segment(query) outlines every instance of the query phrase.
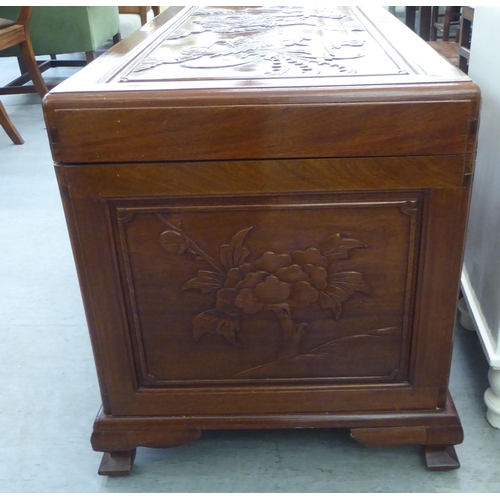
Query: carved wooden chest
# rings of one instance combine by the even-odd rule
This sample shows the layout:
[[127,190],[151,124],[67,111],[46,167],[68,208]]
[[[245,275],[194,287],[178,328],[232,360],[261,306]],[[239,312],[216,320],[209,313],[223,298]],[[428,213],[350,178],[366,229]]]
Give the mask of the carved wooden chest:
[[205,428],[349,427],[355,440],[374,445],[417,443],[425,446],[428,468],[442,469],[459,467],[452,445],[462,442],[462,428],[447,388],[463,244],[475,147],[479,94],[476,86],[382,8],[318,8],[296,7],[211,8],[185,8],[169,21],[167,12],[48,94],[44,106],[51,145],[76,261],[102,393],[102,405],[91,436],[94,450],[105,452],[99,473],[114,475],[129,472],[137,446],[170,447],[196,439]]

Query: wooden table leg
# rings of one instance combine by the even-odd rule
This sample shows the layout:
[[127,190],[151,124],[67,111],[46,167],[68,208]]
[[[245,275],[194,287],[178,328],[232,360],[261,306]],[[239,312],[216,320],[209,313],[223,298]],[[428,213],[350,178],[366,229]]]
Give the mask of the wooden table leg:
[[19,133],[10,119],[2,103],[0,101],[0,124],[4,129],[7,134],[14,143],[18,145],[24,144],[24,140]]

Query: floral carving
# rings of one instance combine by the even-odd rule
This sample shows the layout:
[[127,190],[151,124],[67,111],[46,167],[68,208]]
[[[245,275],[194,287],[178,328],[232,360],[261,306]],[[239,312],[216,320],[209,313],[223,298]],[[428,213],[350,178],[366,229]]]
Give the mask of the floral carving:
[[309,330],[309,323],[295,323],[292,317],[293,310],[306,308],[315,303],[324,309],[330,309],[337,321],[342,313],[342,304],[357,292],[369,293],[368,285],[359,271],[335,271],[335,260],[348,259],[350,250],[367,247],[358,240],[344,237],[337,233],[328,238],[319,248],[311,247],[286,254],[278,254],[270,250],[250,262],[251,253],[244,245],[245,239],[252,228],[247,228],[236,233],[228,244],[220,245],[219,262],[206,253],[178,226],[177,227],[159,214],[159,218],[171,229],[161,233],[159,239],[161,245],[166,252],[178,255],[189,255],[195,259],[207,262],[215,270],[199,270],[197,276],[184,284],[182,290],[199,290],[202,294],[215,293],[215,307],[199,314],[193,318],[193,338],[196,342],[205,334],[221,335],[229,342],[237,346],[237,334],[240,330],[240,320],[242,313],[252,315],[267,311],[273,311],[281,327],[283,341],[279,359],[285,359],[298,356],[301,339]]
[[408,74],[408,70],[397,64],[395,59],[378,43],[379,36],[370,28],[370,24],[364,25],[356,8],[333,6],[320,7],[312,5],[298,6],[214,7],[193,8],[176,29],[166,31],[162,39],[120,78],[119,82],[216,80],[220,83],[226,79],[246,80],[254,84],[264,84],[267,79],[282,78],[343,77]]
[[[352,17],[329,8],[283,6],[279,7],[219,8],[201,8],[195,11],[190,19],[190,29],[180,27],[170,34],[157,51],[147,57],[133,72],[140,73],[162,65],[171,65],[191,69],[229,68],[246,74],[254,69],[254,65],[263,65],[257,72],[262,76],[277,76],[290,73],[306,76],[312,74],[356,74],[356,69],[347,67],[342,62],[365,57],[365,28]],[[208,45],[201,43],[190,43],[178,50],[177,40],[199,36],[205,33],[218,34],[216,43],[212,39]],[[322,42],[318,48],[310,36],[293,35],[293,30],[307,29],[307,33],[316,28],[321,25]]]

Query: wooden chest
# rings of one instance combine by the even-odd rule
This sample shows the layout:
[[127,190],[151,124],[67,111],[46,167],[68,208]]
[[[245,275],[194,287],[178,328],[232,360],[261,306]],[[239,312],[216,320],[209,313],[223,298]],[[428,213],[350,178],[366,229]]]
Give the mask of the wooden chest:
[[382,8],[207,7],[183,9],[171,20],[168,11],[51,92],[44,103],[47,126],[78,271],[103,399],[92,436],[93,449],[105,452],[99,473],[115,475],[129,472],[137,446],[171,447],[196,439],[205,428],[349,427],[355,440],[374,445],[413,443],[425,445],[428,468],[442,469],[459,467],[453,447],[464,439],[460,422],[447,389],[464,237],[474,159],[479,100],[478,87]]

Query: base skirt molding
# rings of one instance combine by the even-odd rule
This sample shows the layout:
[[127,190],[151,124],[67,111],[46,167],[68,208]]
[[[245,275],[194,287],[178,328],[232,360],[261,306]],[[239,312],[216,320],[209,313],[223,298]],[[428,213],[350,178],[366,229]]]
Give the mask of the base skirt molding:
[[392,412],[343,413],[244,415],[175,417],[164,416],[152,417],[121,417],[105,415],[102,408],[97,415],[91,440],[93,450],[105,452],[99,469],[99,475],[118,476],[126,475],[131,471],[137,447],[168,448],[186,444],[199,438],[203,430],[229,429],[280,428],[350,428],[352,437],[358,442],[371,446],[388,446],[404,444],[418,444],[423,446],[426,465],[430,471],[440,471],[457,469],[460,465],[453,445],[460,444],[463,440],[463,430],[451,396],[448,394],[445,408],[433,411],[423,410]]

